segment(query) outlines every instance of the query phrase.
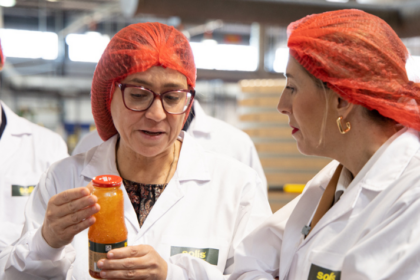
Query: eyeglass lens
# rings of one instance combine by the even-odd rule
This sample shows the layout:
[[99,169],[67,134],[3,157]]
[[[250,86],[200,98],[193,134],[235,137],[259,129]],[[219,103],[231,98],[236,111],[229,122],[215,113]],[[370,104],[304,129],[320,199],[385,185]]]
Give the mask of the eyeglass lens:
[[[140,111],[145,110],[149,107],[154,100],[154,95],[152,92],[138,88],[132,87],[127,87],[124,91],[126,105],[131,109]],[[164,93],[161,97],[164,109],[169,113],[183,113],[188,107],[191,101],[191,95],[189,92],[174,91],[170,92]]]

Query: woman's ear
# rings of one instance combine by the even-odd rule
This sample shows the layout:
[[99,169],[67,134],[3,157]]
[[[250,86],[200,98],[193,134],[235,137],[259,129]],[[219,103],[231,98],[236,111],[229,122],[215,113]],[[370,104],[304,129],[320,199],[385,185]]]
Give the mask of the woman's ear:
[[353,109],[354,108],[354,104],[349,102],[338,95],[339,94],[334,93],[333,100],[333,109],[336,111],[337,115],[337,116],[341,116],[345,119],[350,113]]

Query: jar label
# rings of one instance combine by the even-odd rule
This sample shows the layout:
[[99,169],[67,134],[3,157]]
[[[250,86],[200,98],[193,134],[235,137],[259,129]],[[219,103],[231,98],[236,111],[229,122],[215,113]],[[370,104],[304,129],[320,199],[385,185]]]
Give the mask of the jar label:
[[125,240],[121,242],[109,244],[96,243],[89,240],[89,269],[92,271],[96,272],[100,272],[102,270],[97,267],[97,262],[101,259],[105,259],[107,258],[107,254],[110,250],[118,248],[127,247],[127,240]]

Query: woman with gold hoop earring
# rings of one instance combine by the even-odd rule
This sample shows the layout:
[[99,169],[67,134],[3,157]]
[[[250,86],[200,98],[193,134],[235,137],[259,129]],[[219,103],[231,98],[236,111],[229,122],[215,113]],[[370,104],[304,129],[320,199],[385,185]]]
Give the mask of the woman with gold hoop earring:
[[323,279],[418,279],[420,275],[419,257],[420,253],[420,130],[420,85],[409,80],[405,67],[409,54],[406,48],[390,26],[377,17],[358,10],[342,10],[308,16],[288,26],[288,45],[290,54],[286,72],[287,83],[278,105],[279,112],[288,116],[293,135],[302,154],[328,157],[334,160],[308,182],[302,194],[272,216],[256,230],[243,240],[235,256],[235,271],[230,279],[278,279],[282,280]]

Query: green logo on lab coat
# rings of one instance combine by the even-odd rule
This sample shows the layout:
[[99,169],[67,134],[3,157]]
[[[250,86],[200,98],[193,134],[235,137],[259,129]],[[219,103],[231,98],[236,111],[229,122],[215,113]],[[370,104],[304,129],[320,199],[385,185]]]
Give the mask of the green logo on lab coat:
[[23,186],[19,185],[12,185],[12,196],[29,196],[32,192],[34,189],[36,185]]
[[208,262],[209,263],[213,265],[217,265],[218,261],[219,249],[204,248],[180,247],[171,246],[171,256],[179,254],[188,254],[194,257],[196,257]]
[[341,276],[341,271],[334,271],[312,264],[310,270],[309,275],[307,279],[310,280],[340,280]]

